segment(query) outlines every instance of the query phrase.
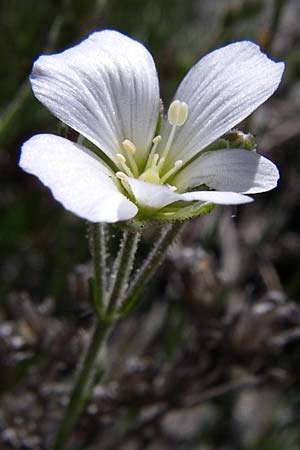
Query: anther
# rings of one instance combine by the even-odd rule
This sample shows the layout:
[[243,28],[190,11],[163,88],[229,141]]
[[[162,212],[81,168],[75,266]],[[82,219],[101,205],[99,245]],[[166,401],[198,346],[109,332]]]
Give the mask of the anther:
[[127,179],[127,175],[123,172],[120,171],[115,173],[116,176],[121,182],[123,186],[129,194],[130,196],[134,198],[134,196],[130,185]]
[[176,160],[174,164],[174,167],[178,168],[179,167],[182,165],[183,161],[181,160]]
[[182,126],[185,122],[187,118],[188,114],[188,107],[186,103],[178,100],[174,100],[176,101],[172,102],[169,108],[168,113],[168,120],[171,125],[176,126]]
[[133,173],[127,165],[126,159],[125,158],[122,154],[118,153],[117,155],[116,153],[116,160],[119,164],[119,168],[120,166],[128,176],[133,177],[134,177]]
[[181,160],[177,160],[176,162],[175,160],[174,166],[161,178],[161,182],[164,183],[165,183],[168,178],[174,174],[183,163],[183,161]]
[[119,162],[123,164],[126,164],[126,160],[124,156],[122,154],[118,153],[117,155],[116,153],[116,158],[117,162]]
[[119,171],[115,173],[116,177],[122,181],[126,181],[127,179],[127,177],[125,173],[120,171]]
[[157,144],[161,142],[162,138],[160,135],[157,135],[152,141],[153,144]]
[[172,126],[167,142],[163,151],[162,156],[166,159],[174,139],[176,128],[182,126],[185,122],[187,118],[188,114],[188,108],[187,103],[176,100],[170,104],[168,112],[168,121]]
[[127,139],[122,142],[122,145],[124,149],[128,154],[133,155],[136,153],[136,148],[133,142]]
[[135,177],[137,177],[139,173],[139,171],[135,160],[133,155],[136,153],[136,147],[133,142],[127,139],[122,142],[122,145],[124,149],[127,154],[128,160],[129,160],[129,164]]

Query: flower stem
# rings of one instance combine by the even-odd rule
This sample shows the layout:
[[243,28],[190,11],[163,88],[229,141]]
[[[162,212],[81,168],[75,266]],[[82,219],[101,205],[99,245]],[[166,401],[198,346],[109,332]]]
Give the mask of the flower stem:
[[106,248],[106,224],[102,223],[94,223],[90,225],[90,230],[91,252],[93,258],[94,270],[93,297],[93,303],[97,314],[101,317],[104,304],[105,306],[106,298],[107,281],[106,276],[106,259],[107,255]]
[[100,351],[105,341],[110,329],[110,324],[98,322],[95,326],[89,347],[86,353],[81,367],[74,385],[68,405],[65,411],[63,419],[57,431],[52,449],[55,450],[59,450],[63,449],[72,429],[84,407],[86,402],[89,398],[91,390],[94,384],[99,368]]
[[126,297],[123,301],[118,312],[121,317],[125,315],[133,308],[137,301],[138,296],[154,274],[157,268],[166,255],[166,252],[171,243],[172,243],[183,227],[183,222],[176,221],[163,227],[160,237],[156,242],[151,252],[138,272],[127,292]]
[[133,232],[125,231],[123,237],[120,249],[119,254],[116,261],[117,265],[115,269],[116,274],[115,281],[112,287],[106,312],[109,315],[115,311],[115,307],[119,305],[122,299],[128,284],[128,279],[131,273],[133,267],[134,259],[137,249],[138,243],[140,239],[141,233],[138,231]]
[[[106,309],[103,308],[103,293],[107,286],[105,274],[105,257],[101,252],[104,248],[105,238],[104,229],[93,225],[91,231],[92,254],[94,262],[95,292],[97,296],[97,301],[102,301],[100,314],[98,315],[91,341],[78,372],[66,411],[54,439],[52,450],[63,450],[71,432],[89,398],[100,369],[99,363],[102,349],[109,332],[120,317],[128,313],[135,304],[139,293],[149,280],[164,257],[167,249],[182,228],[181,221],[165,226],[153,249],[137,274],[131,286],[127,291],[128,280],[133,268],[134,259],[141,233],[139,231],[133,232],[125,231],[115,267],[113,280]],[[115,314],[120,306],[118,316]]]
[[94,302],[98,315],[91,341],[79,370],[63,419],[56,433],[52,450],[62,450],[89,397],[99,371],[99,366],[101,351],[106,340],[108,334],[115,322],[113,315],[115,308],[120,302],[123,294],[127,286],[129,276],[132,270],[133,264],[138,242],[140,238],[140,233],[125,232],[123,237],[116,267],[114,282],[110,293],[108,305],[106,311],[104,309],[107,285],[106,278],[106,257],[105,232],[103,224],[91,224],[91,249],[94,265]]

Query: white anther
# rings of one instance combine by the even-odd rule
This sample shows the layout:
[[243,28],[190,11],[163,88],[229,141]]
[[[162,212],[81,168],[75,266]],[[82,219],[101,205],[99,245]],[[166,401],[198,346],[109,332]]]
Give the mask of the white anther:
[[162,155],[166,160],[174,138],[176,130],[176,127],[182,126],[185,122],[187,118],[188,114],[188,108],[187,103],[176,100],[170,104],[168,112],[168,121],[172,126],[167,142],[163,151]]
[[183,161],[181,160],[177,160],[176,162],[175,160],[174,166],[166,173],[165,173],[163,177],[162,175],[161,182],[164,183],[167,181],[168,177],[169,178],[176,173],[176,172],[181,165],[182,165]]
[[135,177],[134,176],[132,172],[128,166],[125,157],[121,154],[120,153],[116,154],[116,157],[115,157],[118,164],[119,168],[123,169],[126,174],[131,177]]
[[171,104],[168,111],[168,120],[171,125],[176,126],[182,126],[185,122],[187,118],[188,114],[188,107],[186,103],[178,100],[174,100]]
[[126,181],[127,179],[127,178],[126,174],[120,171],[118,172],[116,172],[116,177],[122,181]]
[[162,138],[159,134],[158,136],[155,137],[152,141],[153,144],[157,144],[161,142]]
[[183,161],[181,160],[176,160],[174,164],[175,167],[178,167],[182,165]]
[[126,160],[124,156],[122,154],[118,153],[117,155],[116,153],[116,158],[117,162],[119,162],[123,164],[126,164]]
[[123,141],[122,144],[123,147],[126,152],[131,155],[135,154],[136,150],[136,147],[133,142],[127,139]]
[[172,185],[167,185],[172,192],[175,192],[177,189],[177,187]]
[[134,198],[134,194],[133,193],[130,185],[127,179],[127,175],[124,173],[120,171],[118,172],[116,172],[116,177],[121,181],[122,185],[131,197]]
[[136,147],[133,142],[127,139],[122,142],[122,145],[124,149],[127,154],[128,162],[129,160],[129,165],[135,177],[138,177],[139,173],[139,171],[135,160],[133,155],[136,153]]

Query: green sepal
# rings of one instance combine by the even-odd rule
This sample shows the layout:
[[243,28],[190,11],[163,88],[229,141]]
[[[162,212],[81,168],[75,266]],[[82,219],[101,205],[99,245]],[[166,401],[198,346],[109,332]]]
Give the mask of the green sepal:
[[210,213],[214,208],[216,204],[210,203],[205,203],[205,204],[197,202],[197,204],[191,205],[184,207],[182,207],[176,211],[175,210],[167,207],[159,211],[154,217],[155,219],[165,221],[175,221],[179,220],[180,221],[192,218],[198,216]]

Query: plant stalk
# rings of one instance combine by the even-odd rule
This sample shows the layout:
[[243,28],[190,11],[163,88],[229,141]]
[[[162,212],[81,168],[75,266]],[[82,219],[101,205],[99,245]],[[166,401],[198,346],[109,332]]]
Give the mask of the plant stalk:
[[[182,222],[175,222],[164,227],[160,236],[149,255],[138,272],[131,286],[127,289],[129,277],[132,271],[135,255],[140,237],[140,232],[125,232],[118,257],[114,281],[112,285],[106,310],[101,306],[101,312],[98,316],[90,343],[78,372],[68,405],[54,439],[52,450],[63,450],[74,427],[90,395],[100,369],[101,350],[106,341],[108,334],[120,317],[128,313],[136,303],[138,295],[152,276],[164,257],[169,246],[182,228]],[[102,278],[105,273],[105,267],[101,262],[101,241],[101,229],[95,225],[92,229],[92,253],[94,264],[95,287],[97,295],[101,295],[103,303],[103,288],[108,286],[102,282]],[[118,318],[115,314],[119,308]]]
[[137,273],[130,287],[129,288],[118,312],[122,316],[126,315],[135,305],[139,294],[152,277],[166,255],[168,248],[183,228],[184,222],[177,221],[164,226],[160,236],[149,255],[144,262],[141,268]]
[[106,264],[106,259],[107,255],[106,248],[106,224],[100,223],[94,223],[90,225],[90,230],[91,252],[93,258],[94,272],[93,295],[93,303],[97,314],[101,317],[102,313],[106,300],[107,283]]
[[85,355],[84,359],[77,376],[71,395],[68,405],[65,411],[63,419],[58,429],[54,439],[53,450],[62,450],[64,447],[71,432],[91,393],[95,380],[95,379],[99,372],[99,362],[102,349],[108,335],[110,328],[110,324],[98,322],[95,326],[89,347]]
[[125,231],[123,237],[123,241],[122,241],[119,253],[117,257],[117,266],[115,269],[117,273],[113,286],[112,286],[106,313],[108,316],[114,312],[116,307],[121,303],[123,297],[128,285],[128,280],[133,268],[134,260],[137,249],[138,243],[140,239],[141,233],[137,231],[133,232]]

